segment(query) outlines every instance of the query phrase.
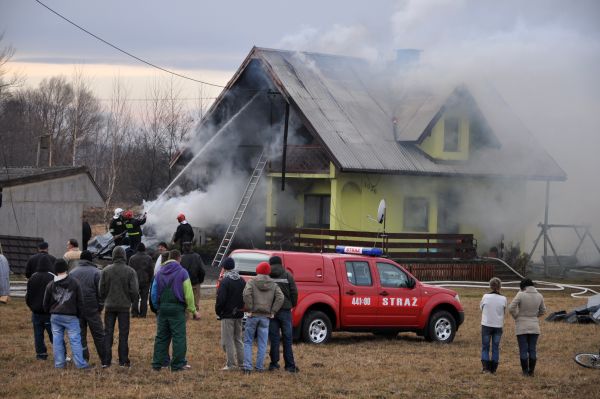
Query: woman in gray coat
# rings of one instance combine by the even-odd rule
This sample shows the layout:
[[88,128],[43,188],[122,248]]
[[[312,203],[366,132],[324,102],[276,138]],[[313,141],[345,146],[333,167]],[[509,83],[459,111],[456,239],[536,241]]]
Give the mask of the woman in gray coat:
[[546,312],[543,296],[536,289],[531,279],[526,278],[521,281],[520,286],[521,290],[515,297],[509,306],[509,312],[515,320],[516,328],[516,333],[519,347],[520,359],[523,375],[528,376],[533,376],[536,365],[537,357],[536,348],[540,330],[539,322],[538,318]]

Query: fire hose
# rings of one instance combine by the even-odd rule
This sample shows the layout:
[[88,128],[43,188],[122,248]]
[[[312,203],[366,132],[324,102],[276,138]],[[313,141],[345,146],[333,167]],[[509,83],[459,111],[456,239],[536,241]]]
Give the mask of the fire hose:
[[[572,298],[584,298],[599,294],[599,292],[591,288],[598,288],[600,285],[579,285],[545,281],[539,280],[535,280],[534,283],[538,285],[537,289],[541,291],[563,291],[567,289],[577,290],[578,291],[570,294]],[[459,281],[428,281],[427,284],[445,287],[476,288],[489,289],[489,282]],[[502,282],[502,289],[517,290],[521,289],[518,285],[521,281],[510,281],[506,282]],[[522,275],[500,258],[483,258],[486,259],[491,259],[500,262],[519,277],[524,278]],[[541,285],[546,287],[538,287]]]

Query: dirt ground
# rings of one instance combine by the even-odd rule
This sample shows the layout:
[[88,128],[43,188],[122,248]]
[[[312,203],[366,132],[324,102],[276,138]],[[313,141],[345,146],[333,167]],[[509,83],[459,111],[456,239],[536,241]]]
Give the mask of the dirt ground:
[[[256,397],[265,398],[318,397],[333,398],[356,397],[384,398],[391,397],[482,398],[599,398],[600,371],[581,368],[573,362],[573,355],[578,352],[599,350],[600,346],[600,327],[595,325],[574,325],[542,322],[542,335],[540,339],[538,367],[535,378],[521,377],[513,320],[507,319],[501,347],[501,360],[497,375],[480,374],[480,314],[478,306],[483,290],[459,289],[467,318],[451,345],[430,344],[411,333],[404,333],[391,340],[369,334],[335,333],[331,343],[321,346],[299,344],[294,346],[296,360],[301,372],[295,376],[282,371],[244,375],[239,372],[219,371],[225,360],[219,342],[219,323],[213,315],[214,300],[208,297],[202,301],[202,321],[188,323],[188,360],[193,367],[192,371],[177,373],[152,371],[150,367],[155,330],[155,319],[153,315],[145,319],[132,319],[130,338],[130,353],[132,368],[128,370],[113,366],[105,371],[97,367],[90,371],[80,371],[73,368],[59,371],[53,368],[52,356],[46,361],[35,360],[30,314],[23,301],[16,299],[6,306],[0,306],[0,398],[57,398],[86,397],[107,398]],[[545,293],[547,311],[568,310],[585,303],[585,299],[574,299],[563,293]],[[92,363],[98,365],[97,355],[92,351]],[[505,291],[510,301],[515,291]],[[116,357],[116,343],[113,352]]]

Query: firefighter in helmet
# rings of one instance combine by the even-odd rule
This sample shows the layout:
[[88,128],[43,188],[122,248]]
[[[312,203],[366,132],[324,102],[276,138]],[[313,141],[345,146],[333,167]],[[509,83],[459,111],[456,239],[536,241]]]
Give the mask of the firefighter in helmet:
[[180,213],[177,217],[179,224],[173,236],[173,241],[180,249],[183,243],[188,242],[193,242],[194,234],[192,226],[188,222],[184,214]]
[[125,226],[127,230],[127,235],[129,238],[129,245],[132,250],[137,250],[137,245],[141,242],[142,236],[142,231],[141,227],[146,221],[146,214],[145,212],[141,218],[135,218],[131,210],[126,210],[123,214],[125,221]]
[[112,218],[109,226],[109,230],[113,238],[115,246],[119,246],[123,244],[123,240],[126,232],[125,222],[122,214],[124,209],[119,208],[114,209],[114,214]]

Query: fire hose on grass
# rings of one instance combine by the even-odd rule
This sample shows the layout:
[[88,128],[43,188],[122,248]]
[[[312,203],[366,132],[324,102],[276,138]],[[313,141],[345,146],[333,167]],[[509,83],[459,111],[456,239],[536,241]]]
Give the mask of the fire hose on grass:
[[[572,298],[586,298],[586,297],[599,294],[600,289],[597,291],[591,288],[599,288],[600,285],[579,285],[550,282],[539,280],[534,280],[537,286],[536,288],[541,291],[563,291],[567,289],[577,290],[578,291],[570,294]],[[428,281],[427,284],[430,284],[443,287],[477,288],[485,289],[489,288],[489,282],[458,281]],[[520,281],[510,281],[506,282],[502,282],[502,289],[517,290],[521,288],[519,286]],[[486,257],[486,259],[494,260],[500,262],[519,277],[524,278],[522,275],[500,258],[492,258]],[[540,285],[544,286],[546,287],[540,287]]]

